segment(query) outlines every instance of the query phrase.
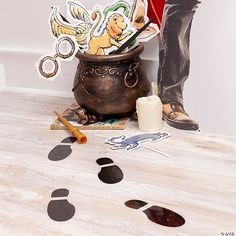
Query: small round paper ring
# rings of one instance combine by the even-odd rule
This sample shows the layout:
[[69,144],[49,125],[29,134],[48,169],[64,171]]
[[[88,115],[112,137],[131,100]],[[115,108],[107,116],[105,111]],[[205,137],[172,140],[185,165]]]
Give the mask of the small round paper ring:
[[[68,37],[61,37],[63,38],[59,39],[58,43],[56,45],[56,53],[57,53],[56,55],[61,58],[66,59],[70,57],[74,54],[75,50],[75,45],[73,41],[73,40]],[[63,42],[65,41],[69,43],[71,47],[71,51],[68,54],[64,54],[60,52],[60,44]]]
[[[58,63],[55,58],[56,57],[47,56],[45,57],[44,58],[40,60],[39,66],[39,70],[42,76],[47,77],[45,78],[49,78],[55,76],[58,71],[59,67]],[[46,61],[52,61],[54,65],[54,70],[51,72],[45,72],[43,68],[43,66]]]

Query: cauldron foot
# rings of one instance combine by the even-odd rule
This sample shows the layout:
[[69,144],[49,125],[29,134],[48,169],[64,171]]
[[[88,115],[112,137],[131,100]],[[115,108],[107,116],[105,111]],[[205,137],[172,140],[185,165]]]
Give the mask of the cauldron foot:
[[73,111],[75,112],[77,119],[78,117],[77,122],[80,124],[84,125],[89,124],[93,124],[99,121],[100,121],[100,119],[99,115],[95,114],[92,114],[90,113],[85,109],[81,107],[79,107]]

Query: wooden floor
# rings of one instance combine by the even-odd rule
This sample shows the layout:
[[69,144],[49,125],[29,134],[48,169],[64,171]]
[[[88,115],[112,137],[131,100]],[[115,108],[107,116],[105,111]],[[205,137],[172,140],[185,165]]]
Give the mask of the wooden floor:
[[[49,127],[54,118],[53,109],[62,110],[71,103],[71,99],[51,97],[5,91],[0,93],[0,236],[7,236],[93,236],[97,235],[104,236],[165,236],[204,235],[208,236],[227,235],[236,235],[236,138],[223,136],[219,136],[198,132],[189,132],[181,131],[165,126],[162,130],[170,133],[171,137],[159,142],[147,142],[139,149],[128,152],[122,150],[114,151],[103,141],[110,136],[123,134],[130,135],[139,133],[136,122],[130,122],[125,131],[84,131],[88,138],[88,144],[82,145],[75,143],[71,144],[72,154],[67,158],[60,161],[49,161],[48,156],[49,152],[65,138],[71,135],[65,131],[51,131]],[[58,222],[50,219],[47,213],[47,209],[53,191],[62,188],[69,189],[68,201],[73,204],[76,210],[74,217],[68,221]],[[153,223],[142,212],[152,206],[159,206],[172,210],[185,218],[184,226],[172,228]],[[122,181],[116,184],[106,184],[99,180],[98,174],[102,168],[95,161],[102,157],[109,157],[123,171],[124,177]],[[149,203],[144,208],[137,210],[126,207],[123,203],[134,198]],[[164,152],[167,156],[162,155],[157,152]]]

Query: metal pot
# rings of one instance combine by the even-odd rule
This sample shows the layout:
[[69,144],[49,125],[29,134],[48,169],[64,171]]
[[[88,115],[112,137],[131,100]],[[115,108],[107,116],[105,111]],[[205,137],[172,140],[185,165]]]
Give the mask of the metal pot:
[[140,97],[146,96],[150,90],[150,86],[141,60],[139,56],[144,49],[143,45],[141,43],[138,47],[127,53],[116,55],[101,56],[85,54],[79,52],[75,55],[80,61],[78,65],[74,81],[74,89],[73,89],[75,98],[79,105],[85,109],[90,113],[120,117],[128,116],[135,111],[136,104],[136,100]]

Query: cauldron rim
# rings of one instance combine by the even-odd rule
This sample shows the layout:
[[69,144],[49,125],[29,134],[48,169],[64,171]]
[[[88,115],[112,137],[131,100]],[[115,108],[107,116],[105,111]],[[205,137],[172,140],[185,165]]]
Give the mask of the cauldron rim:
[[138,56],[143,52],[144,48],[143,44],[141,43],[139,43],[139,44],[137,47],[130,51],[126,53],[122,53],[117,55],[94,55],[82,53],[78,51],[76,54],[76,57],[81,60],[88,61],[105,62],[110,61],[114,62],[115,61],[128,60],[126,59],[134,58]]

